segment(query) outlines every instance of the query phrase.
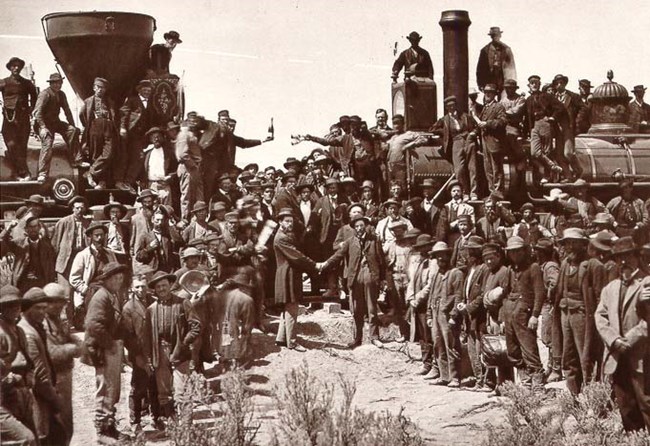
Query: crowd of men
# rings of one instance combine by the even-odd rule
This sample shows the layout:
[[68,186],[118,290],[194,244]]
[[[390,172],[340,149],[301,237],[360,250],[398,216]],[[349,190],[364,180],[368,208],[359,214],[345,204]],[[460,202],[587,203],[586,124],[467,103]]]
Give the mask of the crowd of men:
[[[309,135],[305,138],[330,148],[316,148],[304,159],[288,158],[280,169],[250,164],[241,169],[234,164],[236,149],[262,143],[234,136],[234,124],[226,111],[219,112],[217,123],[190,112],[184,121],[161,128],[146,125],[147,80],[137,84],[138,97],[128,98],[118,114],[106,96],[107,80],[95,78],[93,95],[84,102],[82,146],[73,142],[77,133],[60,89],[63,79],[54,75],[36,103],[54,105],[35,110],[43,146],[39,174],[47,177],[53,133],[63,133],[79,166],[89,163],[86,179],[92,187],[104,188],[108,180],[131,192],[140,180],[134,211],[120,202],[107,202],[101,215],[89,213],[87,200],[79,195],[69,201],[70,214],[50,228],[41,223],[44,198],[34,194],[0,234],[2,254],[11,258],[10,282],[0,290],[0,349],[2,437],[24,444],[68,444],[72,436],[71,373],[75,356],[96,370],[95,425],[100,436],[120,441],[115,419],[124,349],[133,371],[129,399],[130,421],[137,429],[146,410],[159,430],[166,419],[183,413],[183,384],[189,374],[218,359],[243,363],[250,354],[249,339],[254,326],[266,332],[266,314],[273,306],[281,315],[275,344],[296,352],[306,351],[295,336],[299,308],[307,282],[313,295],[348,300],[355,328],[351,349],[362,344],[366,320],[370,344],[383,349],[379,326],[388,319],[400,325],[400,342],[418,340],[422,354],[421,376],[435,385],[491,392],[518,372],[520,381],[535,388],[565,376],[568,390],[577,395],[585,383],[606,378],[612,383],[626,429],[650,428],[650,397],[646,385],[648,305],[650,301],[650,201],[637,197],[632,179],[622,179],[619,194],[604,204],[592,195],[575,159],[573,143],[589,93],[588,81],[580,81],[581,96],[568,93],[566,76],[554,77],[555,96],[541,91],[539,76],[529,77],[530,97],[523,99],[514,80],[503,80],[504,96],[495,83],[483,85],[484,104],[470,94],[470,114],[458,113],[456,97],[445,98],[446,113],[431,129],[443,137],[442,153],[454,164],[456,176],[442,191],[438,182],[427,178],[407,195],[406,153],[428,140],[405,129],[404,116],[393,116],[391,130],[385,110],[377,110],[377,126],[369,128],[359,116],[343,116],[324,139]],[[514,210],[504,198],[503,155],[525,166],[530,161],[544,178],[561,175],[566,187],[551,190],[542,207],[527,203]],[[2,130],[11,153],[21,152],[20,117],[31,113],[30,90],[18,79],[22,61],[11,59],[12,81],[1,83],[6,110],[14,110]],[[486,340],[504,335],[508,361],[494,365],[481,360]],[[475,163],[481,146],[489,193],[480,198]],[[460,366],[463,343],[467,347],[473,369],[464,377]],[[541,364],[537,333],[549,351],[549,364]],[[524,154],[520,136],[530,131],[531,155]],[[116,130],[127,142],[113,159]],[[69,333],[73,327],[86,332],[82,343]],[[59,107],[66,111],[68,124],[58,121]],[[10,85],[17,100],[12,104],[6,100]],[[642,104],[644,87],[634,89]],[[16,164],[19,177],[30,175]]]

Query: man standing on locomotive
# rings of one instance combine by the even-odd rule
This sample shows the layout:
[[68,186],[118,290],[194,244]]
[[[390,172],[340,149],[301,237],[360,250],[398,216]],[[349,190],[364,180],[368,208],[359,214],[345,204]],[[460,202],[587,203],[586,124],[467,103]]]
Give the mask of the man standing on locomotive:
[[17,57],[12,57],[5,66],[12,74],[8,77],[0,80],[0,91],[3,97],[4,104],[2,108],[3,118],[2,132],[7,148],[7,158],[13,165],[14,173],[19,181],[29,181],[31,177],[27,164],[27,147],[30,130],[30,117],[37,99],[37,92],[35,86],[27,79],[23,78],[20,74],[25,65],[25,61]]

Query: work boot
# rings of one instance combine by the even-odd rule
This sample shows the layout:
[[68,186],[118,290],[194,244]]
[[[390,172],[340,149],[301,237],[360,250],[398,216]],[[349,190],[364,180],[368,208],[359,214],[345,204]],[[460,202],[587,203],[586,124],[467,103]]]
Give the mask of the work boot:
[[554,382],[558,382],[563,380],[563,377],[561,369],[557,367],[553,366],[546,380],[546,382],[550,383]]
[[449,384],[449,381],[443,379],[439,377],[435,379],[433,379],[430,383],[431,385],[446,386]]
[[573,171],[574,177],[576,179],[578,179],[582,177],[583,171],[582,167],[576,155],[574,153],[569,159],[570,166]]
[[426,375],[431,371],[431,367],[426,365],[423,365],[421,369],[416,373],[419,375]]
[[460,388],[461,385],[460,380],[456,379],[452,379],[447,385],[448,388]]
[[436,380],[440,378],[440,374],[439,371],[433,368],[431,368],[431,369],[424,377],[425,380]]
[[90,187],[92,188],[96,188],[98,185],[98,184],[95,180],[90,173],[91,172],[86,172],[83,176],[87,181]]

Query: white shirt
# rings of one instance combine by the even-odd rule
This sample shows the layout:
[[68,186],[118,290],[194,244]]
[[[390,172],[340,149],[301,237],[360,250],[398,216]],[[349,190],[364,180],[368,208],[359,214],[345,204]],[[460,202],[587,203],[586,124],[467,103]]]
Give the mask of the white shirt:
[[429,200],[426,198],[424,198],[422,202],[424,210],[427,212],[429,212],[433,204],[433,200]]
[[165,179],[164,158],[164,152],[162,147],[158,148],[153,147],[151,151],[147,168],[148,176],[148,181],[159,181]]
[[148,99],[147,99],[140,95],[139,97],[145,109],[147,108],[148,104]]
[[312,208],[311,210],[311,205],[310,201],[301,201],[300,204],[300,208],[303,218],[305,226],[306,225],[307,225],[310,219]]
[[465,293],[466,297],[469,297],[469,293],[471,286],[471,282],[474,275],[478,268],[473,266],[470,270],[468,275],[466,281]]

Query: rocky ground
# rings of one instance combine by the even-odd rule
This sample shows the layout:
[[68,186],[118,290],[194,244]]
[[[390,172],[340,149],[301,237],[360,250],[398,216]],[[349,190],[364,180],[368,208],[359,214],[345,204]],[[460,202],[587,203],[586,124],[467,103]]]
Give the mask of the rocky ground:
[[[493,395],[430,385],[416,373],[420,369],[418,344],[387,342],[383,350],[366,343],[353,351],[342,347],[352,339],[352,321],[349,314],[326,314],[321,310],[299,317],[299,333],[308,351],[303,353],[277,348],[274,343],[274,336],[257,333],[253,335],[254,358],[246,369],[247,380],[254,393],[253,399],[260,428],[257,439],[260,445],[267,444],[277,418],[273,395],[275,386],[281,382],[287,371],[304,361],[320,380],[334,382],[338,373],[355,378],[357,386],[356,404],[365,410],[398,412],[403,407],[404,413],[418,425],[427,444],[436,445],[477,445],[485,434],[485,422],[499,422],[503,414],[496,408],[497,398]],[[94,370],[87,366],[78,363],[75,368],[74,410],[75,414],[75,433],[72,444],[86,446],[97,443],[93,423]],[[127,405],[130,377],[130,370],[127,366],[122,376],[122,396],[118,408],[118,417],[121,429],[128,429],[128,409]],[[164,438],[159,438],[150,426],[145,426],[145,433],[152,444],[169,444]],[[390,341],[396,334],[395,325],[382,329],[382,338]],[[207,371],[212,383],[220,378]],[[272,326],[278,323],[274,319]]]

